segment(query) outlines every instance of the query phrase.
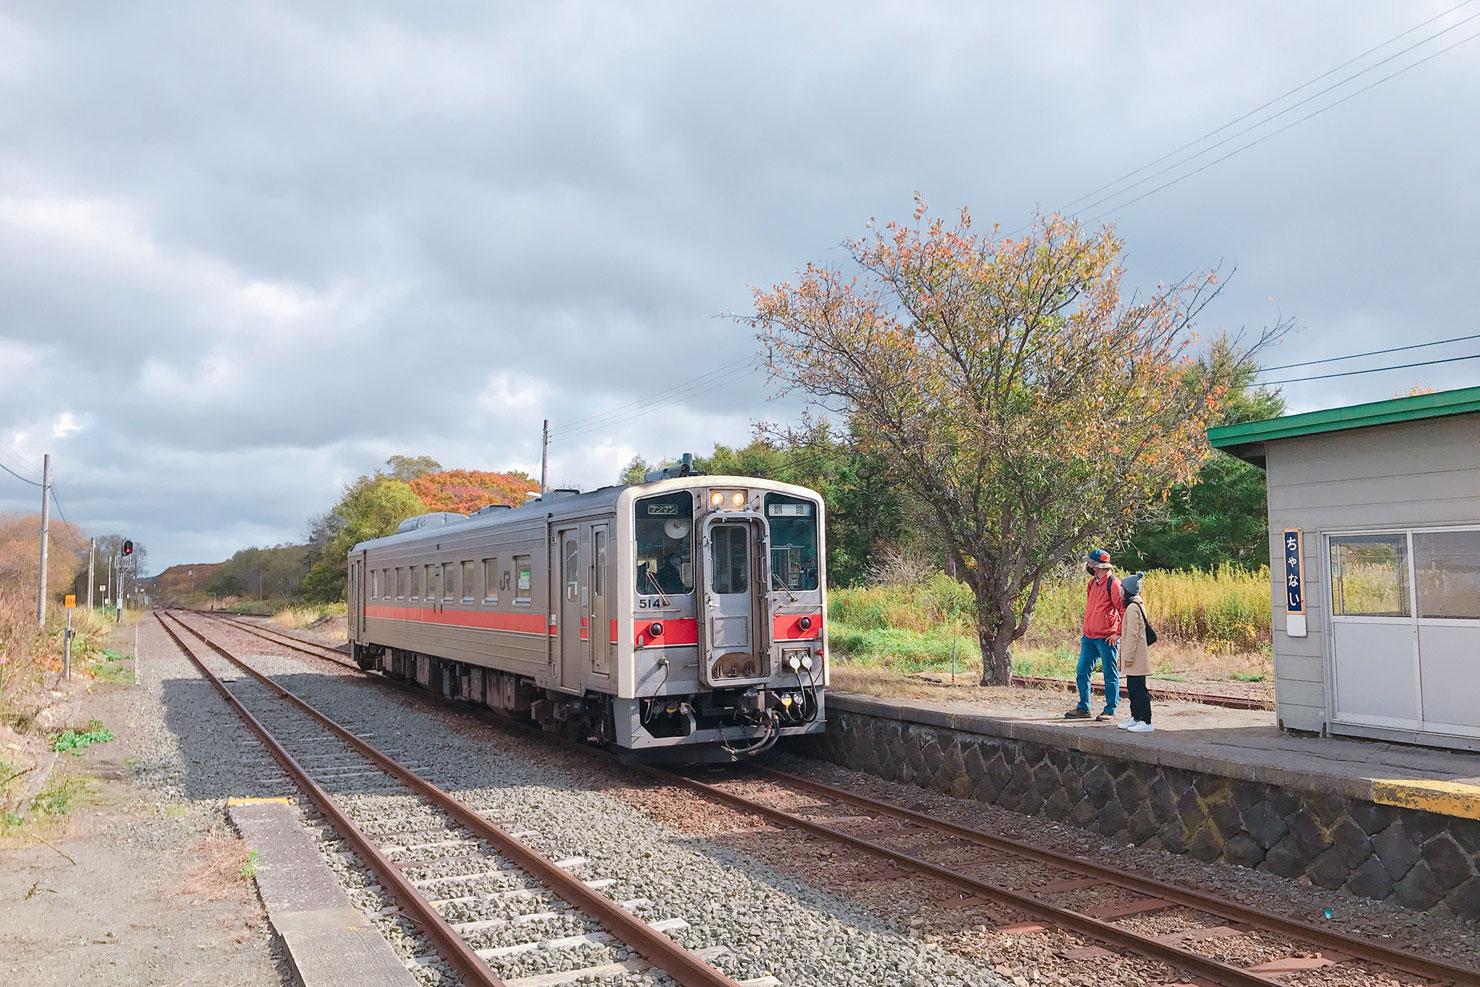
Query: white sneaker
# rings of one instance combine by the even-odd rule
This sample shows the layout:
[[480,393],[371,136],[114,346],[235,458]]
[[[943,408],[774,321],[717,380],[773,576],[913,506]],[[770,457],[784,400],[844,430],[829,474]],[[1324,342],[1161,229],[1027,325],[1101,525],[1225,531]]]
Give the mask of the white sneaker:
[[1129,717],[1117,725],[1116,725],[1118,729],[1129,730],[1132,726],[1138,722],[1134,717]]
[[1147,733],[1154,732],[1154,726],[1149,722],[1142,722],[1138,721],[1126,728],[1128,732],[1137,733]]

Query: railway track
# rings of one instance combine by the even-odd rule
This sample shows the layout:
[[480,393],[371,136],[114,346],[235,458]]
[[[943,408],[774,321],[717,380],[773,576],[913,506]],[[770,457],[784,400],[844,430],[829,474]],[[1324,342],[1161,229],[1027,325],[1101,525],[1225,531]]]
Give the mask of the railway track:
[[[1148,688],[1148,693],[1151,699],[1190,702],[1227,708],[1257,710],[1273,708],[1273,700],[1255,696],[1230,696],[1172,689]],[[1075,683],[1067,679],[1013,675],[1012,682],[1016,685],[1039,688],[1056,688],[1065,693],[1075,689]],[[1104,683],[1091,683],[1092,694],[1104,695]]]
[[[1072,855],[924,815],[904,807],[818,781],[751,764],[726,780],[714,782],[650,766],[639,766],[648,776],[775,825],[840,844],[873,860],[880,874],[917,875],[945,886],[950,907],[982,908],[986,919],[1014,935],[1059,928],[1113,948],[1157,960],[1200,981],[1232,987],[1275,987],[1287,976],[1334,968],[1345,982],[1398,983],[1395,972],[1422,979],[1424,983],[1480,987],[1480,971],[1252,908],[1215,894],[1109,868]],[[1256,933],[1273,956],[1243,966],[1222,957],[1237,955],[1236,941]],[[1145,933],[1134,926],[1150,916],[1174,931]],[[795,803],[800,795],[808,803],[804,809],[782,809],[777,802]],[[490,717],[488,721],[510,729],[517,725]],[[1013,873],[1032,875],[1028,881],[1012,880]]]
[[[715,784],[667,770],[646,768],[652,776],[771,823],[842,844],[891,868],[929,878],[966,897],[951,907],[1003,906],[1023,914],[995,923],[1012,933],[1027,934],[1057,927],[1114,947],[1158,959],[1201,980],[1233,987],[1271,986],[1290,975],[1334,966],[1378,986],[1399,983],[1395,971],[1419,977],[1431,984],[1480,985],[1480,971],[1255,909],[1207,892],[1132,874],[1067,854],[927,816],[904,807],[790,773],[749,764],[738,778]],[[1254,934],[1285,953],[1242,967],[1217,957],[1236,939]],[[1176,931],[1151,935],[1130,927],[1139,916],[1169,918]],[[791,802],[800,794],[811,802],[801,811],[777,808],[778,795]]]
[[360,671],[357,665],[342,652],[329,646],[234,616],[229,616],[218,611],[188,610],[193,614],[220,622],[269,642],[334,663],[352,670]]
[[[652,905],[641,898],[617,903],[600,892],[611,881],[578,877],[583,859],[550,860],[253,667],[176,613],[159,613],[161,627],[263,743],[348,849],[369,868],[400,911],[423,932],[436,954],[414,958],[413,965],[443,961],[467,984],[482,987],[537,987],[658,969],[684,987],[766,987],[777,983],[772,977],[738,983],[711,965],[725,950],[688,951],[664,933],[687,926],[680,917],[649,922],[636,913]],[[496,968],[534,950],[564,950],[578,965],[566,970],[504,980]],[[624,945],[641,959],[622,958]],[[561,907],[542,907],[557,898]]]

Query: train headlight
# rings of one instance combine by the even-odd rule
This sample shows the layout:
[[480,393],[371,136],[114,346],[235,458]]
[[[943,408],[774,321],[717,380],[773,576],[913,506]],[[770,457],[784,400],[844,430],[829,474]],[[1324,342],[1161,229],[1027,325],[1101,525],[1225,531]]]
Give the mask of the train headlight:
[[713,491],[710,496],[710,502],[711,506],[716,508],[722,505],[724,500],[724,493],[720,491]]
[[746,498],[744,491],[737,491],[732,494],[731,499],[732,505],[736,507],[740,507],[744,505]]

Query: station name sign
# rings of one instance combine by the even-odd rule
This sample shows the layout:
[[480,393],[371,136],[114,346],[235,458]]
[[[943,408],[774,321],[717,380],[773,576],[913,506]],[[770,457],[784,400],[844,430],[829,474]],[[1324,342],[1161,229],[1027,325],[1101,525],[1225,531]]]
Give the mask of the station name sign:
[[1283,530],[1284,579],[1286,602],[1286,634],[1290,637],[1307,637],[1307,620],[1304,602],[1303,567],[1303,535],[1299,528]]

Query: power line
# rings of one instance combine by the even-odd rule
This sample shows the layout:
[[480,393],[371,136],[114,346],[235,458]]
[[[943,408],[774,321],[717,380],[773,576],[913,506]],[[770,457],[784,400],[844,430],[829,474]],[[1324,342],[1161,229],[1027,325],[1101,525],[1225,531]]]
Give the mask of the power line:
[[1347,360],[1435,346],[1456,342],[1480,339],[1480,333],[1422,343],[1346,355],[1261,368],[1257,373],[1262,374],[1275,371]]
[[[1268,123],[1341,87],[1352,81],[1409,52],[1480,17],[1480,13],[1476,13],[1460,20],[1370,65],[1276,112],[1267,116],[1244,128],[1198,151],[1143,178],[1138,181],[1089,203],[1083,207],[1081,211],[1087,211],[1112,200],[1158,177],[1190,163],[1224,145],[1263,126]],[[1326,108],[1337,105],[1349,96],[1329,104]],[[1423,64],[1421,60],[1399,71],[1404,71],[1418,64]],[[1383,81],[1401,73],[1396,72],[1379,81]],[[1366,90],[1369,86],[1359,90],[1349,95],[1355,95]],[[1220,131],[1232,125],[1231,123],[1218,129]],[[1137,171],[1143,171],[1152,165],[1147,165]],[[1295,122],[1298,123],[1310,117],[1306,116]],[[1289,127],[1274,132],[1279,134]],[[1192,144],[1198,143],[1205,138],[1200,138]],[[1166,160],[1165,156],[1157,160]],[[1139,201],[1139,197],[1130,201]],[[1217,160],[1225,160],[1226,156]],[[1181,152],[1172,152],[1173,155]],[[1083,195],[1080,199],[1088,197]]]
[[1350,376],[1451,363],[1476,359],[1480,359],[1480,354],[1459,356],[1385,367],[1378,367],[1274,381],[1263,382],[1260,386],[1271,386],[1308,381],[1330,379]]
[[1480,33],[1476,33],[1438,50],[1332,102],[1280,128],[1235,149],[1193,170],[1166,182],[1138,196],[1111,208],[1087,221],[1093,223],[1115,211],[1123,209],[1203,171],[1288,130],[1345,102],[1367,91],[1432,59],[1479,37]]
[[54,484],[50,489],[50,494],[53,502],[57,508],[58,514],[62,521],[70,526],[70,522],[67,518],[61,504],[60,499]]
[[714,370],[655,392],[649,393],[643,397],[623,405],[564,424],[564,431],[569,431],[597,420],[619,415],[625,411],[651,402],[656,399],[660,399],[671,392],[684,388],[720,374],[730,369],[752,362],[754,358],[746,358],[722,366]]
[[1475,0],[1462,0],[1462,2],[1388,39],[1337,65],[1218,127],[1107,183],[1065,204],[1059,211],[1062,212],[1089,198],[1118,184],[1182,152],[1264,110],[1344,68],[1353,64],[1404,37],[1470,4]]
[[3,453],[6,458],[19,469],[38,475],[41,471],[34,464],[27,461],[12,449],[0,445],[0,453]]
[[709,382],[686,388],[683,392],[674,394],[667,400],[614,419],[560,432],[557,436],[552,436],[552,441],[556,438],[564,439],[600,431],[623,424],[679,403],[704,393],[710,393],[755,373],[762,369],[757,360],[751,360],[737,370]]
[[42,482],[29,479],[11,469],[0,462],[0,468],[21,481],[33,486],[39,487],[44,486]]

